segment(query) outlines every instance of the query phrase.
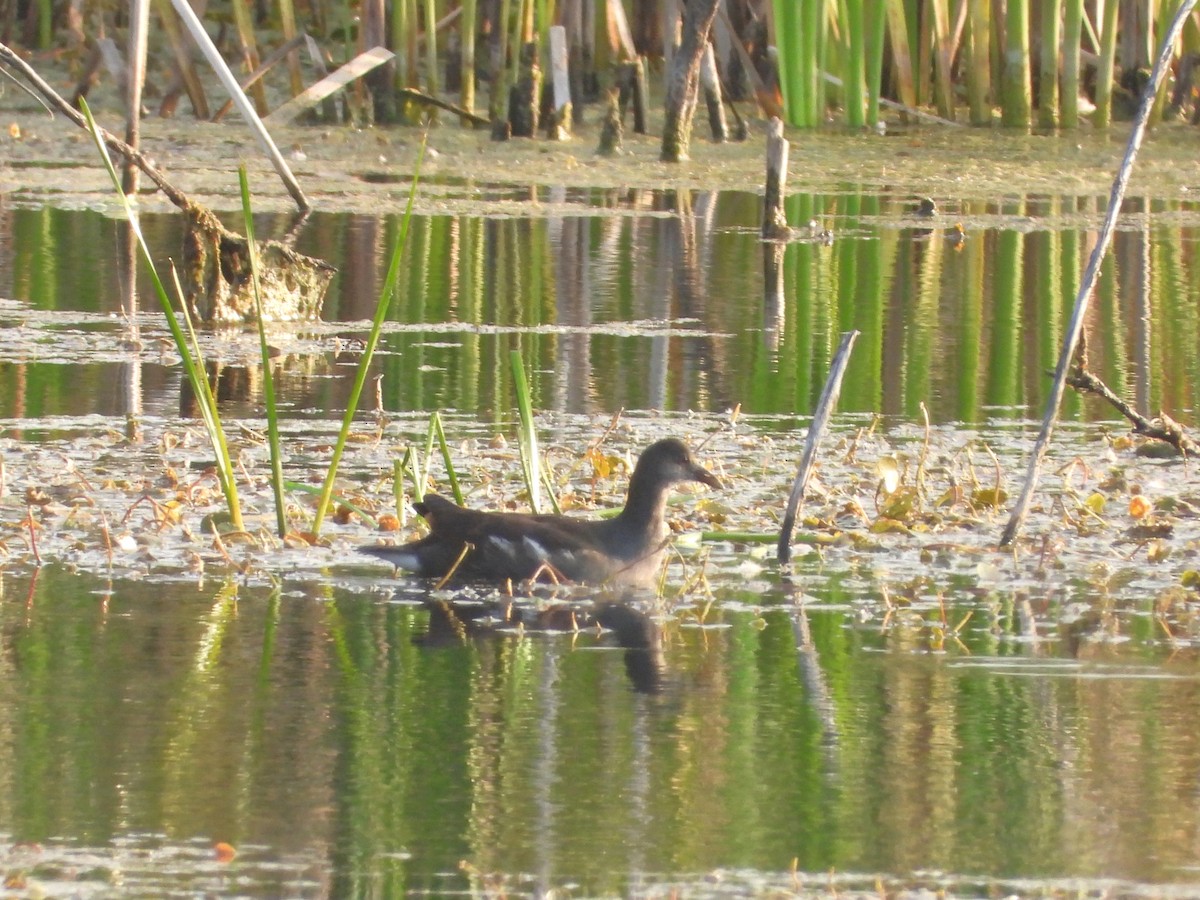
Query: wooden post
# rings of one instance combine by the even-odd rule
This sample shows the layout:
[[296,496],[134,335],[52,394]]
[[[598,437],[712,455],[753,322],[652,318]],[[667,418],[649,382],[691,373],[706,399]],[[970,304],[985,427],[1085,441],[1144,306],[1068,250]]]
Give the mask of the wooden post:
[[769,241],[786,240],[790,233],[783,204],[786,189],[787,169],[789,153],[789,144],[784,137],[784,126],[782,120],[776,117],[771,119],[768,128],[767,153],[767,166],[762,227],[762,238]]

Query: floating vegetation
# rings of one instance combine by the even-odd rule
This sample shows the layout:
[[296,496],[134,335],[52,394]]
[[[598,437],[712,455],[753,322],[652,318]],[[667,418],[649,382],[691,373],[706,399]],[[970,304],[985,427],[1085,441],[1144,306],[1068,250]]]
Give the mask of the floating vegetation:
[[[679,540],[664,583],[664,596],[690,604],[698,590],[713,603],[777,605],[840,585],[866,621],[887,627],[918,624],[932,647],[951,648],[961,617],[948,607],[976,609],[967,627],[1010,628],[1041,640],[1054,640],[1082,605],[1117,611],[1096,625],[1095,637],[1190,643],[1200,641],[1200,599],[1195,558],[1200,542],[1200,491],[1180,460],[1147,459],[1128,436],[1088,442],[1080,426],[1067,426],[1037,495],[1027,534],[1012,554],[995,550],[1011,476],[1028,450],[1028,435],[1008,422],[976,431],[835,420],[800,523],[792,574],[783,580],[762,537],[777,534],[799,446],[795,435],[773,431],[767,421],[626,415],[605,440],[610,451],[627,457],[664,433],[681,434],[703,447],[728,489],[672,505],[671,522],[681,535],[711,533],[716,541]],[[279,539],[271,518],[247,513],[243,533],[230,540],[212,531],[224,512],[210,447],[201,430],[147,417],[138,422],[137,443],[129,439],[124,422],[99,418],[5,421],[4,431],[54,435],[35,444],[8,437],[0,445],[5,454],[0,550],[10,571],[52,561],[98,574],[192,580],[235,571],[260,581],[284,572],[291,578],[352,577],[381,569],[357,559],[351,548],[375,541],[384,515],[395,515],[394,462],[426,442],[430,423],[426,416],[395,416],[380,430],[375,423],[358,422],[331,500],[340,512],[319,545]],[[468,420],[446,419],[447,447],[467,505],[489,509],[528,509],[518,449]],[[581,454],[597,432],[592,418],[543,416],[540,426],[556,435],[544,458],[565,509],[580,511],[620,507],[627,476],[623,466],[597,466]],[[283,422],[280,428],[297,482],[322,478],[332,447],[332,424]],[[249,510],[271,505],[266,438],[242,428],[231,445],[242,500]],[[311,514],[311,493],[291,490],[288,496],[288,522],[304,522]],[[423,475],[432,490],[449,481],[444,466],[432,465]]]

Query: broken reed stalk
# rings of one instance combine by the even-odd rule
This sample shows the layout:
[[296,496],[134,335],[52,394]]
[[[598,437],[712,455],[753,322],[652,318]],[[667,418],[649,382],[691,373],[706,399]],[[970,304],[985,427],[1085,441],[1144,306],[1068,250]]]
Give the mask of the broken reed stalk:
[[781,119],[776,117],[771,119],[768,127],[766,173],[763,216],[761,233],[764,241],[777,241],[786,240],[790,233],[784,208],[788,162],[790,146],[784,135],[784,125]]
[[241,88],[187,0],[172,0],[172,5],[197,45],[231,97],[247,124],[252,130],[286,188],[302,212],[308,211],[311,207],[294,176],[253,106]]
[[1123,198],[1157,93],[1167,71],[1174,45],[1197,0],[1183,0],[1162,40],[1149,82],[1145,87],[1122,162],[1112,187],[1107,213],[1078,291],[1072,317],[1065,335],[1040,431],[1031,456],[1022,491],[999,540],[999,547],[1006,547],[1012,542],[1024,521],[1059,410],[1069,371],[1081,333],[1091,294],[1098,276],[1100,265],[1110,245]]
[[801,502],[809,480],[822,435],[839,397],[842,382],[853,345],[860,332],[854,330],[843,333],[839,347],[832,361],[829,373],[806,437],[805,447],[788,502],[777,545],[777,561],[783,565],[790,561],[792,535]]
[[[194,202],[166,180],[162,172],[137,150],[97,125],[95,135],[107,150],[130,159],[186,217],[182,254],[183,276],[188,303],[202,321],[244,321],[246,310],[254,305],[241,288],[248,279],[244,238],[225,229],[211,210]],[[314,319],[318,317],[326,289],[335,269],[321,261],[302,255],[275,241],[266,241],[259,249],[263,266],[260,273],[267,285],[272,310],[281,313],[271,318],[292,319]],[[85,131],[92,131],[88,120],[63,98],[11,49],[0,42],[0,62],[20,73],[52,106]],[[231,280],[227,273],[236,273]]]
[[[82,129],[91,130],[84,115],[74,108],[32,69],[21,57],[4,44],[0,42],[0,61],[21,73],[29,83],[39,91],[51,105]],[[97,126],[96,130],[108,149],[132,160],[137,166],[164,194],[172,203],[181,209],[188,210],[192,205],[187,197],[169,183],[158,169],[136,150],[109,132]]]

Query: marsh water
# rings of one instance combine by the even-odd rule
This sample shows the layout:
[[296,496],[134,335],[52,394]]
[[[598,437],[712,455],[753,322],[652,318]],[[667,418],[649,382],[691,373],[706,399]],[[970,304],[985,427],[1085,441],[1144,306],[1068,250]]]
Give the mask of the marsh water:
[[[450,180],[433,187],[491,212],[414,218],[400,287],[342,478],[359,504],[387,509],[399,449],[423,444],[430,412],[441,411],[471,506],[519,505],[510,350],[522,350],[555,483],[580,508],[619,502],[624,476],[583,467],[582,448],[601,436],[616,459],[669,432],[686,435],[728,486],[673,505],[687,532],[772,530],[839,332],[861,330],[804,530],[827,537],[785,572],[752,540],[683,541],[660,594],[541,588],[515,601],[488,591],[440,592],[355,556],[352,546],[379,537],[362,521],[339,521],[322,547],[214,548],[198,523],[215,498],[196,495],[206,449],[193,432],[178,365],[143,277],[131,301],[125,225],[104,211],[0,198],[0,445],[5,465],[0,587],[0,860],[14,896],[397,896],[402,894],[724,896],[938,890],[951,894],[1200,895],[1200,619],[1195,591],[1200,485],[1191,463],[1139,455],[1107,408],[1070,396],[1028,537],[1017,554],[994,551],[1007,493],[1018,487],[1063,330],[1103,209],[1102,197],[1014,196],[991,202],[939,198],[935,217],[917,217],[917,197],[847,188],[788,200],[797,234],[771,272],[757,234],[759,197],[735,192],[523,188]],[[1138,407],[1194,423],[1200,317],[1196,310],[1198,210],[1190,201],[1133,198],[1091,304],[1089,366]],[[296,246],[339,267],[321,324],[280,328],[273,336],[292,479],[322,475],[398,226],[396,217],[323,213],[306,223]],[[254,336],[222,330],[203,337],[227,422],[240,429],[250,500],[261,507],[261,378]],[[148,215],[142,224],[162,261],[179,245],[177,218]],[[887,466],[921,488],[918,512],[888,504]],[[631,627],[596,628],[587,617],[610,604],[632,611]],[[188,481],[182,520],[160,512]],[[259,236],[279,235],[289,223],[264,215]],[[1133,497],[1148,497],[1157,518],[1134,513]]]

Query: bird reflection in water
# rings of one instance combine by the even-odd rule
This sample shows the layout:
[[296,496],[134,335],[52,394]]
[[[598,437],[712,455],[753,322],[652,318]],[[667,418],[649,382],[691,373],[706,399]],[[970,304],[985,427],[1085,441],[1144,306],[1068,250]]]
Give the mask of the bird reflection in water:
[[623,647],[625,668],[633,689],[639,693],[656,694],[661,692],[665,667],[659,626],[648,615],[627,602],[565,603],[541,607],[502,598],[485,600],[458,601],[429,599],[424,603],[430,614],[428,630],[413,640],[417,645],[429,648],[456,646],[469,639],[506,638],[518,627],[525,633],[559,634],[592,632],[599,634],[599,643]]

